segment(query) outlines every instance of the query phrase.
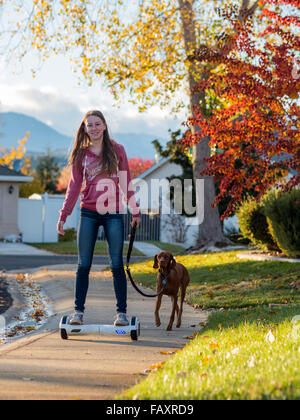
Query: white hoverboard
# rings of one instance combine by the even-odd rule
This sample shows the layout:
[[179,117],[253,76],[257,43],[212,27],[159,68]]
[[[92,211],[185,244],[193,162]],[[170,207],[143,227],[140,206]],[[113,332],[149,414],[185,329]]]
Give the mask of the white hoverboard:
[[131,317],[130,322],[128,326],[99,325],[71,325],[69,322],[69,316],[63,316],[60,321],[59,328],[62,339],[66,340],[70,336],[76,336],[94,334],[109,334],[121,336],[129,334],[132,340],[138,340],[138,336],[140,336],[140,322],[136,316]]

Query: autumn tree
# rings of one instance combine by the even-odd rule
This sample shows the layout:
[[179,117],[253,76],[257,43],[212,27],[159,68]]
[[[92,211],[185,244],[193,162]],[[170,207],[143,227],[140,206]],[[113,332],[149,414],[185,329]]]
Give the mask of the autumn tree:
[[20,161],[20,167],[18,170],[25,175],[29,175],[29,169],[31,165],[30,158],[26,157],[25,158],[26,148],[25,146],[29,136],[29,133],[27,132],[22,140],[18,140],[19,146],[15,147],[10,147],[9,151],[4,153],[2,157],[0,157],[0,165],[4,165],[8,167],[9,169],[13,169],[14,168],[14,164],[16,161]]
[[[210,63],[215,68],[219,65],[220,72],[207,72],[206,79],[199,82],[196,86],[196,91],[204,95],[207,90],[212,90],[222,103],[209,118],[204,118],[200,108],[194,107],[194,117],[188,121],[187,125],[197,127],[196,132],[188,134],[183,143],[188,146],[202,141],[203,136],[209,139],[209,145],[218,151],[209,158],[204,159],[208,164],[200,173],[216,177],[220,182],[220,192],[212,203],[216,206],[222,198],[229,195],[231,199],[222,217],[230,215],[250,191],[255,191],[254,197],[258,201],[272,186],[287,191],[300,183],[300,174],[299,101],[300,76],[297,61],[299,57],[300,41],[298,36],[300,23],[300,10],[299,1],[293,0],[265,0],[260,2],[261,9],[260,18],[264,24],[264,31],[257,33],[257,27],[251,18],[241,22],[236,19],[234,10],[223,10],[223,17],[236,25],[234,35],[228,38],[222,49],[217,49],[202,47],[189,57],[191,61]],[[271,7],[276,3],[276,8]]]
[[40,157],[37,164],[35,168],[35,173],[40,182],[44,192],[53,193],[51,194],[58,192],[56,187],[58,180],[60,172],[59,166],[57,162],[55,161],[55,157],[51,155],[49,149],[46,155]]
[[[219,44],[220,40],[219,35],[224,31],[224,23],[222,18],[215,13],[216,7],[222,7],[226,4],[235,4],[238,8],[237,20],[242,21],[248,16],[255,13],[259,1],[242,0],[143,0],[130,2],[123,0],[107,1],[77,0],[36,0],[26,2],[26,7],[21,7],[18,0],[1,0],[3,13],[13,11],[14,17],[2,20],[5,28],[4,43],[7,50],[7,34],[11,33],[10,40],[11,52],[20,57],[24,56],[29,49],[34,48],[44,61],[51,53],[69,55],[75,69],[91,84],[96,80],[102,80],[110,89],[118,102],[126,91],[129,95],[129,100],[143,111],[156,104],[162,107],[170,106],[174,112],[187,107],[186,112],[193,116],[193,106],[198,104],[205,119],[215,98],[194,89],[197,83],[206,77],[206,69],[211,67],[210,62],[190,61],[188,57],[202,44],[209,48]],[[215,197],[214,182],[212,176],[205,176],[204,221],[199,228],[198,247],[226,241],[222,231],[218,210],[210,206]],[[201,142],[193,143],[193,176],[195,181],[205,165],[204,158],[209,157],[211,152],[208,142],[208,137],[204,137]],[[191,126],[192,132],[199,132],[199,127]]]
[[146,158],[147,159],[139,158],[130,158],[128,162],[131,175],[132,178],[135,178],[139,176],[149,169],[156,162],[152,159]]
[[62,193],[66,193],[69,181],[71,174],[71,167],[69,166],[65,166],[61,171],[59,176],[57,182],[56,186],[57,192]]

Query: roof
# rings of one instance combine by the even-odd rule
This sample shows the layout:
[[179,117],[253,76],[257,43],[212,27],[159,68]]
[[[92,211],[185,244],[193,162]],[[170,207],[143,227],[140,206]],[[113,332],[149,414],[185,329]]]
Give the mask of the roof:
[[171,159],[169,158],[171,157],[166,157],[168,158],[163,158],[159,160],[159,162],[153,165],[144,172],[137,177],[132,180],[134,184],[135,183],[138,182],[138,181],[147,177],[148,176],[157,169],[162,166]]
[[4,165],[0,165],[0,181],[17,182],[28,182],[33,180],[34,179],[30,176],[27,176],[18,171],[13,170]]

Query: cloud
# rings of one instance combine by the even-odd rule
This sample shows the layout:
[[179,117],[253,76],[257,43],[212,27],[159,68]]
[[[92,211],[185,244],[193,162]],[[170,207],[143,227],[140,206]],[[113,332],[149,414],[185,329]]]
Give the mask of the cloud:
[[84,115],[88,110],[95,109],[100,109],[105,116],[112,135],[117,132],[122,133],[148,133],[160,137],[169,138],[168,129],[174,130],[180,128],[183,117],[175,119],[165,110],[163,111],[158,107],[154,107],[145,113],[139,113],[133,105],[125,102],[119,107],[114,106],[114,101],[110,94],[104,90],[93,88],[79,88],[72,91],[64,92],[60,88],[49,85],[45,85],[40,87],[33,87],[29,84],[0,84],[0,90],[1,112],[7,112],[11,111],[25,114],[36,118],[62,133],[73,137]]
[[4,85],[0,84],[1,100],[1,111],[4,112],[10,112],[9,111],[21,113],[34,117],[47,124],[50,125],[58,131],[68,135],[72,135],[72,129],[76,123],[81,114],[79,108],[71,101],[67,97],[63,97],[57,89],[52,87],[46,86],[40,89],[29,87],[31,86],[25,84],[15,85]]

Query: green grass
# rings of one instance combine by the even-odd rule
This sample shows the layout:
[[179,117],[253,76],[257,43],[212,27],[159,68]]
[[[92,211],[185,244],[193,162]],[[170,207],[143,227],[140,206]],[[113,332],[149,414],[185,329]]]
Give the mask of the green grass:
[[[208,323],[184,349],[173,356],[164,364],[137,385],[116,397],[120,399],[285,399],[300,399],[300,372],[299,368],[300,348],[300,331],[294,336],[295,326],[292,321],[293,316],[300,315],[300,295],[299,290],[300,264],[274,261],[241,260],[236,257],[237,251],[188,255],[178,255],[175,259],[187,267],[192,278],[187,295],[188,301],[200,308],[215,308],[210,317]],[[136,281],[150,287],[155,288],[155,271],[152,267],[153,259],[132,265],[131,272]],[[269,307],[269,303],[284,304],[280,307]],[[274,338],[272,344],[267,338],[270,331]]]
[[[77,249],[77,245],[76,241],[70,242],[44,243],[28,243],[28,245],[32,246],[55,253],[59,254],[63,254],[74,255],[78,253]],[[162,243],[158,241],[144,241],[150,243],[151,243],[165,250],[170,252],[174,255],[184,252],[184,248],[180,246],[166,243]],[[97,241],[95,247],[94,255],[108,255],[108,249],[106,241]],[[144,256],[144,254],[138,250],[133,246],[132,256]],[[123,251],[123,255],[127,255],[128,248],[128,244],[124,244]]]
[[[78,255],[77,245],[76,241],[72,242],[68,242],[46,243],[28,243],[28,245],[32,246],[58,254],[73,255]],[[104,256],[108,255],[108,247],[106,241],[96,241],[94,255],[104,255]],[[131,256],[143,256],[144,254],[137,250],[138,249],[133,248]],[[127,256],[128,244],[124,244],[123,250],[123,254]]]
[[[185,265],[189,271],[191,279],[186,298],[187,302],[204,309],[211,308],[237,308],[274,303],[284,304],[289,303],[299,303],[299,291],[292,287],[293,282],[299,280],[300,274],[300,264],[294,264],[287,262],[242,260],[236,257],[237,251],[228,252],[186,255],[176,256],[175,260]],[[153,268],[153,258],[137,263],[131,264],[131,272],[133,277],[137,282],[154,289],[156,284],[156,272]]]
[[181,246],[173,244],[156,241],[145,241],[147,242],[157,246],[158,247],[165,251],[172,253],[173,256],[182,254],[185,252],[185,248]]
[[[280,308],[275,311],[265,307],[225,311],[224,313],[216,312],[212,314],[207,325],[184,349],[173,356],[164,364],[139,384],[117,396],[121,399],[166,400],[172,399],[201,400],[261,400],[265,399],[272,400],[300,399],[300,381],[299,362],[300,334],[298,330],[298,338],[294,337],[293,331],[294,325],[291,321],[294,315],[300,314],[300,305],[287,308]],[[271,343],[267,338],[270,331],[275,340]]]

